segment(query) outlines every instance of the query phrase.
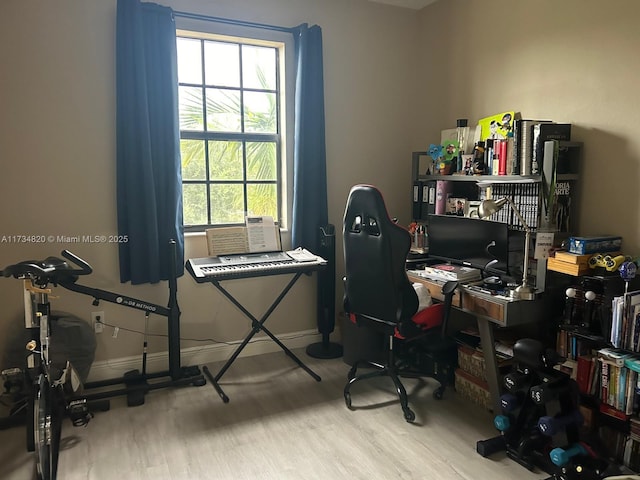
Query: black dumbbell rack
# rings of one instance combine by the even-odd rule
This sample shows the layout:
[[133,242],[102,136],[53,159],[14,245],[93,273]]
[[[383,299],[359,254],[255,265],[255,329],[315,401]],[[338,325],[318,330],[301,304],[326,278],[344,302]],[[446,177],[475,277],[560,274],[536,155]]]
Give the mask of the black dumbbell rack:
[[[555,352],[545,350],[538,341],[523,338],[514,345],[514,357],[516,361],[513,370],[504,377],[504,393],[501,398],[502,413],[495,418],[496,428],[502,432],[498,436],[477,442],[477,452],[486,457],[503,450],[508,457],[530,470],[539,469],[551,475],[550,479],[597,478],[606,465],[591,455],[584,455],[584,450],[576,447],[580,441],[581,416],[578,410],[580,396],[577,384],[569,375],[553,368],[559,359]],[[550,452],[555,449],[564,460],[562,465],[558,465],[550,458]],[[588,476],[592,470],[594,477]],[[581,474],[576,477],[572,472]]]

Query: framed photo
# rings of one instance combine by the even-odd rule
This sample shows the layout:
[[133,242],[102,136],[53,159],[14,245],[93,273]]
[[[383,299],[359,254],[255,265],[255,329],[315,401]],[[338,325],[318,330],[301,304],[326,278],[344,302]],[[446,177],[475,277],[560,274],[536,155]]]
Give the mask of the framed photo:
[[456,197],[449,197],[447,200],[447,207],[446,212],[448,215],[467,216],[468,208],[468,202],[466,198]]

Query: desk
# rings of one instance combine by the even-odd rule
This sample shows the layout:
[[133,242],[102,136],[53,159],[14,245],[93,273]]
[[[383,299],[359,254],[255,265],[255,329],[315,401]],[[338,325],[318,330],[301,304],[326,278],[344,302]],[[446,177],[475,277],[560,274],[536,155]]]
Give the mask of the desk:
[[[512,300],[472,290],[461,284],[453,298],[452,307],[476,317],[485,364],[488,385],[494,412],[500,412],[500,396],[502,391],[495,351],[495,342],[493,332],[493,326],[510,327],[540,321],[544,314],[544,303],[541,299],[533,300]],[[430,279],[408,272],[409,280],[414,283],[421,283],[428,289],[431,297],[442,301],[443,297],[441,292],[442,286],[445,282]]]
[[[206,366],[203,370],[225,404],[230,401],[218,383],[221,378],[256,333],[262,331],[267,335],[295,362],[317,381],[321,381],[321,377],[311,370],[272,333],[264,325],[267,319],[280,303],[303,273],[310,274],[325,267],[327,262],[320,257],[313,261],[307,261],[297,262],[293,261],[268,263],[242,263],[226,266],[221,266],[219,259],[208,257],[209,258],[189,259],[186,265],[188,271],[197,283],[211,283],[245,315],[252,323],[252,329],[220,370],[214,378]],[[259,320],[246,309],[220,282],[260,276],[281,275],[283,274],[292,274],[294,275]]]

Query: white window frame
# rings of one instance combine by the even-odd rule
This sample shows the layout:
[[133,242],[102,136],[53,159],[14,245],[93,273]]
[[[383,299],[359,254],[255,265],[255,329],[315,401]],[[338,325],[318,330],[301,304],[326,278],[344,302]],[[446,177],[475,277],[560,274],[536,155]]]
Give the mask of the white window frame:
[[[282,44],[279,57],[280,65],[280,115],[279,122],[281,129],[280,176],[278,185],[281,201],[280,210],[282,218],[275,220],[280,222],[283,246],[290,245],[290,228],[293,204],[293,149],[295,77],[295,68],[294,41],[292,33],[266,29],[219,23],[206,20],[198,20],[176,17],[177,36],[205,39],[219,39],[224,36],[224,40],[239,41],[250,40],[252,44],[273,46],[277,44]],[[188,229],[192,232],[198,230]]]

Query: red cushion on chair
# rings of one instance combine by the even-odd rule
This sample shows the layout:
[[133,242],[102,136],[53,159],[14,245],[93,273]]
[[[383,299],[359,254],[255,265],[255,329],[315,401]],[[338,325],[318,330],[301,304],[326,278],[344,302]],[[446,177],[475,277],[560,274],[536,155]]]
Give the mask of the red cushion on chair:
[[424,329],[428,329],[436,327],[442,324],[443,317],[444,311],[444,303],[435,303],[429,307],[422,310],[413,315],[412,319],[414,323],[418,324]]

